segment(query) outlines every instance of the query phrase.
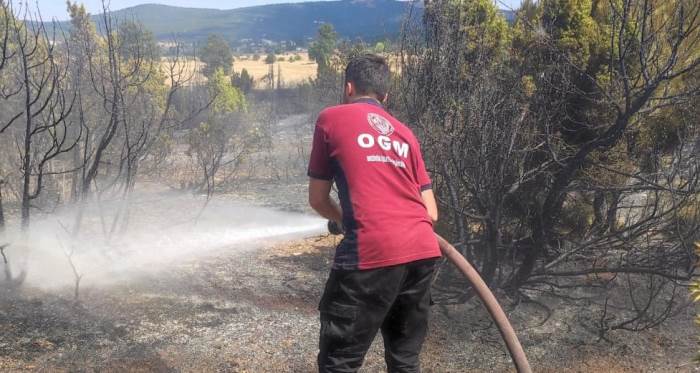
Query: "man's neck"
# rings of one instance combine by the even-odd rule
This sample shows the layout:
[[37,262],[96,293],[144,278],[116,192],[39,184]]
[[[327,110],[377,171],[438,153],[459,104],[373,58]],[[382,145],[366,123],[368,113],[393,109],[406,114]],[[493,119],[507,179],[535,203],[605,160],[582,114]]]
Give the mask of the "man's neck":
[[383,103],[377,98],[373,96],[368,95],[364,95],[364,96],[353,97],[350,101],[350,103],[355,103],[363,101],[373,101],[380,105],[383,105]]

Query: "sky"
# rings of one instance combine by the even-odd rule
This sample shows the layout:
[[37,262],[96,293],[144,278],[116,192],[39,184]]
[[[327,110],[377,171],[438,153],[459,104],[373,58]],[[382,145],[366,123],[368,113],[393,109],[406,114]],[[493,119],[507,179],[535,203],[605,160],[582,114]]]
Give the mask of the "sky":
[[[111,10],[117,10],[141,4],[154,3],[185,7],[225,9],[230,9],[251,6],[280,3],[304,2],[309,0],[106,0],[109,1]],[[66,6],[66,0],[15,0],[16,4],[23,3],[28,4],[32,7],[37,4],[44,19],[54,19],[63,20],[67,19]],[[95,14],[100,13],[102,9],[101,4],[101,0],[77,0],[84,4],[90,13]],[[508,7],[515,8],[520,4],[520,0],[496,0],[499,7],[504,8]]]

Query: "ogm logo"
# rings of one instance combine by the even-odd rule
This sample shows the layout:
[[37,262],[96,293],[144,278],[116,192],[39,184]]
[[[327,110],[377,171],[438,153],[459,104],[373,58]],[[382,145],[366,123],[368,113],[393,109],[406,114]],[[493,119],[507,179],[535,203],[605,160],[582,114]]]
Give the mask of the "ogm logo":
[[378,114],[374,113],[370,113],[366,116],[371,127],[375,129],[379,134],[386,136],[390,136],[394,132],[394,128],[388,120],[382,116]]

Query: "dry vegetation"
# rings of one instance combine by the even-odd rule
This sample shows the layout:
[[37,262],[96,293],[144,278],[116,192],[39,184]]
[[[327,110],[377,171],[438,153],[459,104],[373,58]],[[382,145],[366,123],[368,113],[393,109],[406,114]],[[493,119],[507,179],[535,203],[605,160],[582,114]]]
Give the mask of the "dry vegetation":
[[[317,63],[309,59],[308,53],[297,53],[303,59],[290,63],[289,58],[295,56],[296,53],[286,53],[276,56],[278,60],[274,65],[276,75],[279,67],[282,75],[283,84],[288,85],[293,85],[307,81],[316,77]],[[249,55],[245,55],[234,59],[234,71],[239,72],[245,69],[253,76],[256,82],[256,86],[260,86],[260,82],[269,72],[269,65],[265,63],[265,56],[261,56],[260,60],[256,61]]]
[[[310,60],[307,53],[288,53],[277,55],[278,61],[273,64],[275,77],[280,71],[282,75],[282,82],[284,86],[294,86],[300,83],[306,82],[316,77],[317,65],[314,61]],[[256,88],[266,88],[265,78],[269,73],[270,65],[265,62],[265,56],[261,56],[259,60],[254,60],[252,55],[245,55],[234,58],[233,71],[239,73],[245,68],[254,79]],[[191,73],[196,71],[195,76],[190,83],[194,85],[206,82],[206,78],[200,73],[202,69],[203,63],[198,60],[189,59],[178,64],[185,64],[184,72]],[[162,57],[163,69],[166,69],[170,60],[166,57]],[[294,62],[290,62],[289,58],[298,55],[303,59]]]

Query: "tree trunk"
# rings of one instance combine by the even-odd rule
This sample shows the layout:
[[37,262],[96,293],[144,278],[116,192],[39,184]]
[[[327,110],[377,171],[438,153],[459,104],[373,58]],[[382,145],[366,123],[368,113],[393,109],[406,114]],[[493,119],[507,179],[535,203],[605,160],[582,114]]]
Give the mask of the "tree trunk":
[[3,180],[0,180],[0,234],[3,233],[5,226],[5,221],[3,203],[3,198],[2,189],[4,182]]
[[[26,114],[27,118],[24,143],[24,155],[22,163],[22,174],[23,172],[21,211],[21,226],[22,230],[26,230],[29,226],[30,222],[30,200],[31,202],[30,193],[31,171],[31,144],[32,116],[28,109]],[[29,94],[27,94],[27,100],[29,100]]]
[[494,207],[490,213],[488,219],[485,223],[486,227],[486,235],[487,245],[486,245],[481,273],[482,277],[487,284],[492,285],[498,266],[499,259],[498,256],[498,250],[501,242],[500,225],[500,214],[498,210],[501,207]]
[[28,229],[30,221],[30,203],[31,199],[30,194],[31,170],[31,154],[33,121],[32,102],[32,86],[30,82],[30,68],[29,63],[23,49],[21,56],[22,60],[24,99],[25,130],[22,166],[23,181],[22,190],[21,213],[21,227],[24,232]]
[[606,222],[607,228],[609,232],[613,233],[617,231],[617,212],[621,194],[621,193],[616,191],[610,193],[609,198]]
[[594,196],[593,204],[594,220],[592,226],[595,233],[601,230],[605,230],[606,226],[604,225],[606,214],[605,204],[606,200],[604,192],[600,191],[595,191]]
[[82,164],[81,155],[81,151],[80,146],[76,146],[72,151],[73,161],[73,165],[76,170],[72,173],[71,180],[71,195],[70,199],[72,203],[76,203],[79,201],[81,181],[81,173],[77,171],[78,167]]
[[460,242],[462,246],[460,253],[466,257],[471,263],[474,260],[473,253],[468,242],[469,238],[464,222],[463,216],[458,213],[462,210],[457,190],[454,185],[454,182],[449,174],[449,170],[444,162],[442,166],[444,175],[444,181],[448,189],[450,201],[452,205],[453,220],[456,226],[458,242]]

